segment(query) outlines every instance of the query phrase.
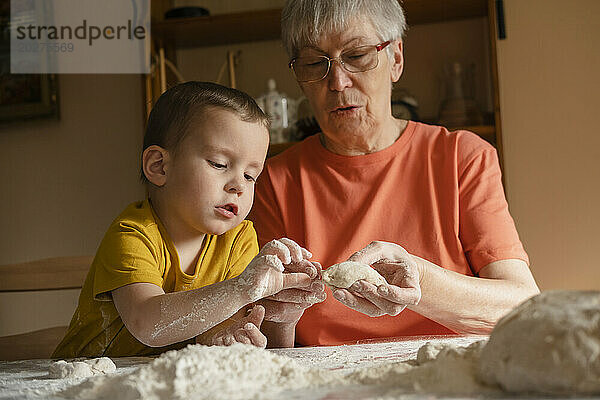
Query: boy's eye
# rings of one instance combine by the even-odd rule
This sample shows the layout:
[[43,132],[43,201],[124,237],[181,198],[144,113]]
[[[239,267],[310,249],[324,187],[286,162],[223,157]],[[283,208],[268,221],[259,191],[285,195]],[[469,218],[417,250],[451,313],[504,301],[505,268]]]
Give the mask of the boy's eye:
[[253,177],[253,176],[246,174],[244,176],[246,180],[253,182],[256,182],[256,178]]
[[225,164],[222,164],[214,161],[208,160],[207,160],[210,165],[215,168],[219,169],[223,169],[227,167]]

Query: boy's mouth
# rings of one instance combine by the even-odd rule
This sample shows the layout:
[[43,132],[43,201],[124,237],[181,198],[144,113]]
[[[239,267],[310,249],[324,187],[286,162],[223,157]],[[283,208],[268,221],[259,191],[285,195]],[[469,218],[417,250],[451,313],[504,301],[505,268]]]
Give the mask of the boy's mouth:
[[237,204],[229,203],[224,205],[220,205],[216,207],[218,211],[222,214],[226,216],[237,216],[238,214],[238,208]]

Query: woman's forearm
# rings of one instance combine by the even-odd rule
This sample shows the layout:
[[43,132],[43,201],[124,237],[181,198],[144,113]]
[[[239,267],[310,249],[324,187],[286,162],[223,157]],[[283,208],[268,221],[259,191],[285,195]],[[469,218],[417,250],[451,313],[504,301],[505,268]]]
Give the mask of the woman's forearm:
[[420,267],[421,273],[421,286],[422,296],[419,304],[408,308],[451,329],[458,333],[487,334],[491,331],[498,320],[518,304],[540,291],[532,277],[526,264],[520,260],[504,260],[493,262],[482,269],[479,277],[466,276],[440,267],[426,260],[415,257]]

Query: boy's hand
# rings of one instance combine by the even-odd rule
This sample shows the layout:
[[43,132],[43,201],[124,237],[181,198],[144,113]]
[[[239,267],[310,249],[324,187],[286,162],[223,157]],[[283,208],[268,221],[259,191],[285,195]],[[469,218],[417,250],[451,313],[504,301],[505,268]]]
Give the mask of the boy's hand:
[[265,310],[262,306],[258,305],[252,308],[249,314],[233,324],[213,336],[211,343],[212,345],[227,346],[237,343],[250,344],[261,348],[265,348],[267,343],[267,338],[261,333],[260,328],[265,314]]
[[303,272],[283,273],[285,269],[284,264],[288,264],[299,262],[312,255],[290,239],[284,238],[278,240],[274,240],[266,244],[259,253],[249,264],[244,271],[236,278],[242,289],[247,291],[248,302],[253,302],[260,299],[277,293],[283,289],[308,287],[311,283],[311,279],[308,274]]
[[[280,239],[276,239],[269,242],[262,248],[259,254],[269,254],[276,255],[284,265],[288,265],[292,263],[298,263],[305,259],[310,259],[313,255],[308,251],[289,238],[282,238]],[[298,270],[293,272],[299,272]]]
[[312,278],[310,286],[301,288],[285,289],[273,295],[263,299],[258,302],[266,308],[265,321],[281,323],[297,323],[305,310],[315,304],[323,301],[327,298],[323,283],[321,280],[322,266],[317,262],[303,260],[302,262],[286,265],[286,271],[302,271],[308,274]]

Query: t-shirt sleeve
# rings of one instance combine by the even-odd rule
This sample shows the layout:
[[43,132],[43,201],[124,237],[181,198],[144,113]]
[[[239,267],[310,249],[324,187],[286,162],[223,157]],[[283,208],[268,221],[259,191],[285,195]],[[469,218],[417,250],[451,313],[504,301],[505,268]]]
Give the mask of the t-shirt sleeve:
[[459,235],[464,251],[474,273],[478,274],[482,268],[492,262],[504,259],[521,259],[528,264],[529,260],[520,240],[513,220],[509,212],[503,189],[501,178],[501,172],[496,151],[493,147],[487,145],[470,154],[464,163],[459,163],[459,186],[460,226]]
[[258,237],[258,242],[261,248],[267,243],[272,240],[287,236],[284,226],[283,218],[275,195],[275,191],[269,171],[265,170],[261,175],[257,183],[254,206],[250,214],[249,219],[253,221]]
[[94,261],[96,265],[93,286],[93,297],[98,300],[110,300],[110,291],[132,283],[152,283],[162,287],[164,271],[160,271],[158,260],[158,250],[154,242],[137,227],[123,222],[112,226],[108,231],[102,241]]
[[244,225],[237,235],[234,241],[229,264],[229,269],[226,276],[226,279],[231,279],[241,274],[253,258],[257,255],[259,250],[256,232],[251,221],[245,221]]

